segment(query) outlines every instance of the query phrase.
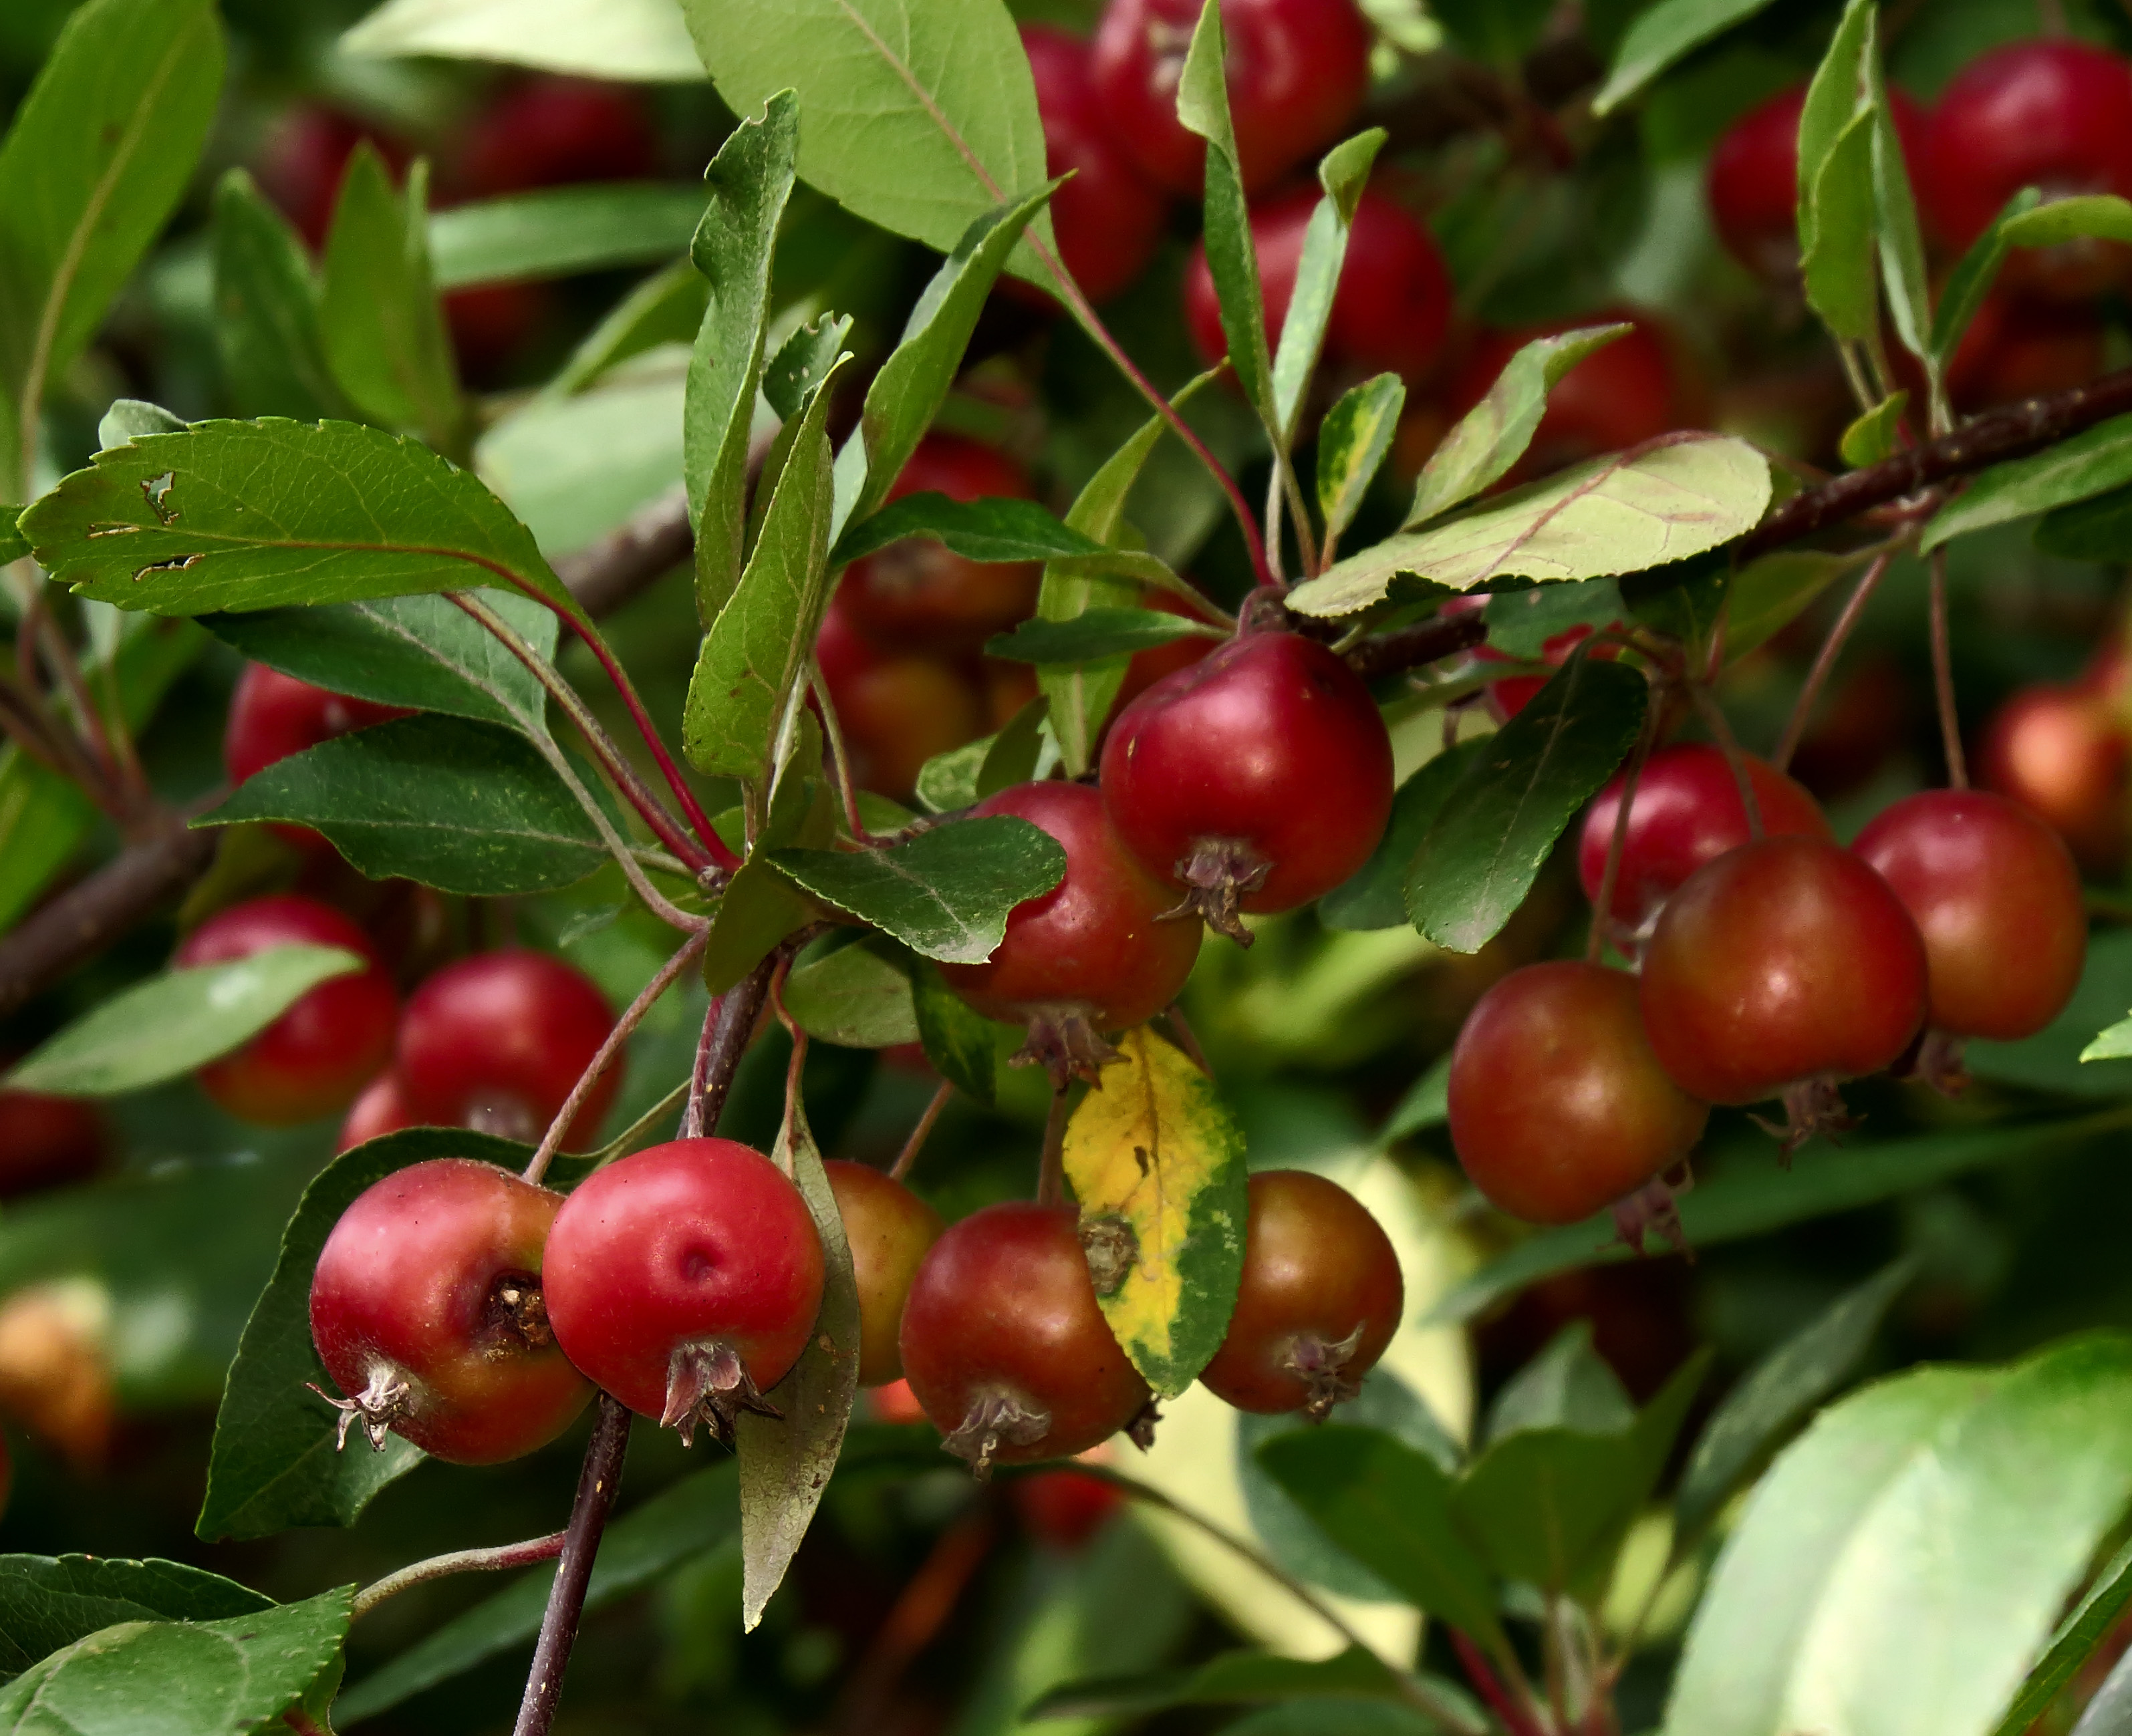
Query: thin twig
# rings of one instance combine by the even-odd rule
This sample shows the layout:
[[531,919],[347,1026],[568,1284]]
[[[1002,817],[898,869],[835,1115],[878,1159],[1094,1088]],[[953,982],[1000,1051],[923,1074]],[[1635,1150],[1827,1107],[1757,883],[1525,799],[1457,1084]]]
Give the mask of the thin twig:
[[1058,1206],[1064,1202],[1065,1193],[1063,1156],[1063,1145],[1066,1120],[1067,1092],[1064,1086],[1054,1088],[1047,1115],[1035,1197],[1039,1206]]
[[1631,813],[1641,773],[1654,741],[1663,710],[1663,693],[1654,690],[1650,696],[1645,717],[1625,770],[1597,896],[1594,900],[1591,928],[1587,944],[1587,962],[1595,965],[1601,962],[1629,831]]
[[1750,840],[1760,841],[1765,834],[1759,800],[1746,766],[1745,758],[1726,717],[1707,687],[1700,682],[1691,681],[1687,683],[1693,702],[1712,733],[1733,776],[1746,818]]
[[1279,458],[1275,468],[1287,496],[1304,572],[1314,577],[1323,567],[1300,480],[1291,458],[1284,453]]
[[810,655],[809,664],[809,679],[815,696],[835,777],[844,809],[848,827],[853,840],[863,845],[873,842],[862,820],[849,754],[836,707],[816,657]]
[[933,1129],[953,1093],[953,1083],[944,1079],[934,1093],[888,1173],[891,1178],[900,1182],[905,1179]]
[[703,951],[709,933],[707,928],[696,930],[655,973],[615,1024],[548,1127],[541,1142],[523,1172],[522,1180],[538,1184],[584,1101],[654,1005]]
[[1891,549],[1877,556],[1861,577],[1827,634],[1808,673],[1770,763],[1779,770],[1786,770],[1799,744],[1813,710],[1842,649],[1894,555]]
[[555,1559],[562,1553],[567,1533],[560,1531],[540,1537],[492,1547],[463,1550],[419,1561],[385,1576],[357,1593],[352,1606],[351,1620],[358,1619],[389,1598],[417,1585],[466,1572],[505,1571]]
[[1448,1633],[1462,1663],[1484,1700],[1494,1710],[1512,1736],[1546,1736],[1544,1730],[1530,1712],[1511,1695],[1496,1676],[1479,1646],[1462,1632],[1451,1628]]
[[597,1395],[595,1425],[584,1461],[555,1576],[545,1610],[532,1664],[514,1730],[514,1736],[547,1736],[553,1724],[564,1672],[574,1642],[599,1541],[615,1502],[630,1432],[631,1412],[621,1402],[603,1391]]
[[631,886],[648,909],[673,927],[687,932],[708,928],[706,918],[684,911],[668,899],[649,880],[631,847],[615,827],[603,806],[595,800],[559,746],[543,734],[527,738],[578,802]]
[[1947,594],[1947,551],[1944,546],[1934,549],[1930,558],[1929,626],[1937,708],[1949,784],[1957,790],[1968,788],[1968,777],[1956,703],[1949,641]]
[[761,962],[747,976],[713,1002],[707,1014],[679,1133],[684,1139],[704,1137],[715,1132],[735,1068],[751,1038],[777,958],[774,954]]

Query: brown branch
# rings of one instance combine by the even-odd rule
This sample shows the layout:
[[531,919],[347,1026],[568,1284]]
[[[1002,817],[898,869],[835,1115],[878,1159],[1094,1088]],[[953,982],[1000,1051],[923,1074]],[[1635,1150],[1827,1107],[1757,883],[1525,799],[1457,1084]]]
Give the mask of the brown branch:
[[691,558],[694,541],[684,492],[677,487],[639,510],[622,526],[574,554],[559,559],[553,564],[559,578],[588,613],[596,618],[613,612],[672,569]]
[[603,1391],[596,1400],[596,1420],[543,1620],[513,1736],[546,1736],[553,1724],[564,1671],[574,1642],[599,1541],[614,1503],[630,1432],[631,1412],[621,1402]]

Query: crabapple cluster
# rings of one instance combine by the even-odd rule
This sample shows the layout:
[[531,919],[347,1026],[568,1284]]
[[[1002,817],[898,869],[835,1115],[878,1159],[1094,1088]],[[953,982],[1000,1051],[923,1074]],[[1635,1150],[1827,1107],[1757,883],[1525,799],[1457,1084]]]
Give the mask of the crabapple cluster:
[[2086,956],[2086,920],[2077,869],[2059,836],[2021,804],[1986,789],[1931,789],[1892,803],[1845,849],[1808,793],[1772,765],[1683,743],[1653,752],[1629,795],[1618,777],[1588,808],[1578,848],[1579,874],[1598,924],[1633,967],[1557,961],[1514,970],[1481,996],[1455,1043],[1448,1084],[1451,1134],[1470,1180],[1510,1214],[1541,1223],[1572,1223],[1611,1206],[1629,1239],[1670,1219],[1665,1176],[1690,1157],[1712,1106],[1782,1102],[1787,1149],[1812,1134],[1846,1125],[1840,1082],[1890,1069],[1959,1090],[1962,1043],[1971,1038],[2010,1040],[2041,1030],[2069,1001]]
[[2122,650],[2112,644],[2073,682],[2033,683],[2015,692],[1988,719],[1978,746],[1977,774],[1982,784],[2038,815],[2062,838],[2082,870],[2098,876],[2114,876],[2125,864],[2128,845],[2128,789],[2132,789],[2132,720],[2127,720],[2127,669]]

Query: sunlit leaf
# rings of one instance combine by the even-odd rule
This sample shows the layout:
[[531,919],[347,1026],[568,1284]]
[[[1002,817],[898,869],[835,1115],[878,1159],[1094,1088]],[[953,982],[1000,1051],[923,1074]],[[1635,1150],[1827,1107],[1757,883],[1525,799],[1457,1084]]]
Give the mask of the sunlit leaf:
[[701,81],[704,72],[673,0],[387,0],[341,37],[339,49],[355,55],[448,57],[500,62],[588,77],[632,82]]

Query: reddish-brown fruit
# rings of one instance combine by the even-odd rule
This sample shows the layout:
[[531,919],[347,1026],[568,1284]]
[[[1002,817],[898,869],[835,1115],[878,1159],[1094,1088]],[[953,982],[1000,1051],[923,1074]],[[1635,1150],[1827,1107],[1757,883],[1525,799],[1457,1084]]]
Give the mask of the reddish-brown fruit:
[[[472,1128],[528,1143],[538,1141],[613,1028],[613,1014],[603,993],[583,972],[543,952],[512,947],[464,958],[435,972],[410,997],[400,1026],[395,1061],[406,1109],[425,1124]],[[566,1146],[580,1147],[593,1139],[622,1081],[624,1061],[618,1053],[590,1092],[564,1135]]]
[[1837,1123],[1832,1082],[1876,1072],[1898,1059],[1921,1027],[1927,1006],[1927,956],[1915,923],[1887,883],[1856,856],[1823,839],[1783,835],[1744,845],[1702,866],[1673,894],[1661,912],[1642,960],[1641,1004],[1650,1043],[1664,1069],[1689,1093],[1713,1103],[1741,1105],[1786,1095],[1793,1137]]
[[1235,1408],[1262,1414],[1304,1410],[1322,1419],[1336,1403],[1357,1395],[1361,1379],[1381,1356],[1398,1328],[1405,1299],[1397,1254],[1381,1226],[1358,1200],[1332,1182],[1305,1171],[1270,1170],[1250,1177],[1245,1258],[1237,1297],[1223,1341],[1198,1377],[1203,1385]]
[[[1358,376],[1393,371],[1415,382],[1428,373],[1441,351],[1453,310],[1453,291],[1448,270],[1429,230],[1411,211],[1380,192],[1368,189],[1358,202],[1324,339],[1324,357],[1333,368]],[[1276,348],[1299,271],[1305,233],[1320,195],[1311,187],[1270,196],[1251,209],[1251,226],[1261,284],[1269,344]],[[1188,327],[1203,359],[1212,364],[1228,351],[1204,240],[1194,245],[1182,289]]]
[[1131,284],[1148,265],[1162,238],[1166,217],[1164,195],[1142,175],[1102,111],[1091,79],[1091,45],[1058,28],[1040,24],[1023,24],[1020,36],[1030,64],[1046,147],[1046,172],[1049,176],[1073,175],[1053,196],[1049,208],[1059,258],[1090,301],[1102,303]]
[[963,669],[940,659],[910,653],[883,651],[869,642],[851,621],[841,590],[827,611],[817,644],[818,661],[837,715],[857,785],[900,801],[908,799],[926,760],[985,734],[987,717],[982,698]]
[[899,1337],[905,1303],[917,1268],[943,1229],[939,1214],[900,1182],[865,1163],[832,1159],[824,1165],[841,1216],[853,1264],[861,1312],[860,1385],[872,1388],[900,1379],[902,1374]]
[[1986,790],[1934,789],[1909,796],[1885,809],[1861,833],[1852,847],[1890,885],[1918,926],[1929,964],[1929,1027],[1950,1035],[2011,1041],[2040,1031],[2066,1006],[2078,982],[2086,956],[2087,927],[2079,874],[2064,843],[2043,820],[2009,798]]
[[907,1379],[900,1379],[869,1390],[862,1399],[873,1420],[885,1423],[900,1425],[915,1424],[929,1420],[911,1390]]
[[[1663,747],[1649,755],[1639,777],[1611,904],[1611,918],[1632,932],[1647,923],[1673,892],[1703,865],[1750,841],[1751,832],[1732,770],[1720,749],[1690,742]],[[1815,800],[1802,785],[1757,756],[1742,755],[1766,835],[1832,838],[1832,832]],[[1580,881],[1587,899],[1596,905],[1618,816],[1625,777],[1617,774],[1593,801],[1580,832],[1577,861]]]
[[29,1285],[0,1301],[0,1411],[53,1446],[80,1473],[93,1473],[102,1467],[108,1455],[117,1409],[109,1345],[110,1297],[103,1286],[91,1279]]
[[362,970],[322,982],[300,996],[276,1020],[242,1047],[199,1069],[195,1077],[209,1097],[240,1120],[272,1125],[300,1123],[341,1110],[384,1065],[391,1051],[398,995],[367,935],[349,918],[332,908],[291,894],[249,900],[220,912],[193,932],[173,956],[177,967],[200,966],[242,959],[272,947],[297,944],[342,948],[365,962]]
[[344,1151],[368,1141],[425,1124],[408,1106],[397,1075],[388,1069],[372,1080],[350,1105],[337,1142],[336,1151]]
[[[1371,34],[1353,0],[1223,0],[1221,14],[1226,39],[1225,79],[1246,190],[1255,193],[1340,137],[1368,90]],[[1196,0],[1111,0],[1095,36],[1092,74],[1112,132],[1154,181],[1175,193],[1197,198],[1203,189],[1204,142],[1184,127],[1175,112],[1179,79],[1200,8]]]
[[2115,874],[2125,863],[2132,800],[2128,799],[2132,745],[2120,713],[2106,698],[2090,686],[2039,684],[2024,688],[2008,699],[1986,723],[1977,755],[1978,781],[2034,812],[2060,834],[2084,870],[2104,877]]
[[1390,737],[1367,688],[1332,651],[1297,634],[1249,632],[1151,688],[1116,719],[1105,742],[1100,770],[1103,799],[1119,834],[1139,860],[1178,885],[1212,924],[1242,940],[1237,912],[1270,913],[1294,909],[1339,885],[1366,863],[1381,837],[1394,796]]
[[103,1167],[108,1151],[107,1130],[102,1116],[91,1103],[30,1091],[0,1090],[0,1201],[89,1179]]
[[1164,919],[1175,898],[1128,852],[1107,818],[1102,795],[1085,785],[1051,780],[1015,786],[977,805],[973,814],[1018,817],[1039,827],[1062,845],[1068,860],[1064,877],[1051,891],[1014,908],[1001,942],[985,963],[941,966],[948,985],[987,1017],[1029,1024],[1031,1057],[1064,1072],[1085,1071],[1110,1054],[1099,1033],[1145,1023],[1177,998],[1197,958],[1202,930],[1196,918]]
[[320,1253],[310,1295],[310,1322],[321,1360],[342,1393],[340,1440],[358,1422],[377,1449],[389,1430],[448,1462],[483,1465],[516,1458],[555,1439],[585,1407],[593,1389],[559,1350],[543,1305],[542,1253],[563,1198],[491,1164],[449,1158],[418,1163],[386,1177],[356,1197],[336,1224]]
[[799,1189],[774,1163],[745,1145],[716,1138],[680,1139],[647,1149],[596,1171],[573,1192],[555,1220],[544,1273],[549,1310],[558,1340],[574,1364],[624,1404],[690,1436],[699,1422],[727,1440],[740,1410],[780,1414],[761,1393],[778,1384],[806,1348],[819,1310],[824,1274],[820,1238]]
[[658,139],[639,94],[614,84],[558,77],[535,77],[509,90],[483,111],[468,130],[457,167],[459,185],[468,196],[487,198],[565,184],[650,178],[658,170]]
[[1470,1013],[1454,1048],[1448,1084],[1449,1122],[1453,1144],[1470,1179],[1486,1198],[1514,1216],[1543,1225],[1576,1223],[1621,1201],[1688,1157],[1702,1134],[1708,1107],[1682,1090],[1662,1067],[1645,1030],[1635,976],[1574,960],[1525,966],[1495,983]]
[[921,1264],[905,1309],[900,1341],[905,1376],[926,1413],[944,1432],[948,1447],[985,1476],[992,1466],[1068,1456],[1085,1451],[1136,1422],[1150,1403],[1150,1390],[1112,1336],[1098,1306],[1072,1207],[1010,1201],[986,1208],[948,1228]]
[[1035,1537],[1053,1548],[1070,1552],[1083,1547],[1126,1499],[1116,1484],[1076,1469],[1062,1469],[1016,1478],[1008,1485],[1009,1496],[1025,1527]]
[[[965,559],[928,538],[913,536],[856,562],[847,570],[838,590],[842,603],[852,625],[880,645],[945,655],[976,650],[989,638],[1027,617],[1035,608],[1041,568],[1033,563],[981,563]],[[1020,466],[999,449],[956,435],[935,432],[924,437],[888,492],[891,502],[915,493],[938,492],[961,504],[990,497],[1032,498],[1028,480]]]

